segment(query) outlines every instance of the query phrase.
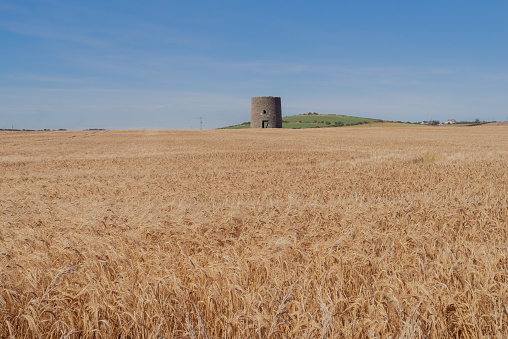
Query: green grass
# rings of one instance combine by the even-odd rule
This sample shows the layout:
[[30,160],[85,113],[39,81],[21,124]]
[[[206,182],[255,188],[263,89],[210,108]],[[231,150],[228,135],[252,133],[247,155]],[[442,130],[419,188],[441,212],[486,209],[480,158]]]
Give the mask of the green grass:
[[[376,122],[380,122],[382,120],[366,118],[338,115],[319,115],[299,115],[284,117],[282,118],[283,122],[282,127],[290,129],[310,128],[327,127],[334,127],[354,125]],[[224,127],[224,129],[239,129],[250,128],[250,123],[244,123],[239,125]]]
[[479,122],[474,121],[472,122],[464,121],[460,121],[456,123],[451,125],[452,126],[468,126],[466,127],[477,126],[487,124],[490,122],[478,121]]
[[293,122],[310,123],[316,125],[329,126],[331,125],[326,125],[326,122],[330,122],[332,125],[336,122],[341,122],[345,125],[350,125],[381,121],[377,119],[364,118],[340,115],[297,115],[282,118],[283,122]]
[[248,123],[244,123],[237,125],[231,126],[220,128],[221,129],[246,129],[250,128],[250,122],[246,122]]
[[355,125],[355,127],[414,127],[416,128],[425,127],[428,125],[423,125],[416,123],[399,122],[393,121],[382,121],[378,122],[374,122],[366,124],[359,125]]
[[424,157],[424,163],[435,163],[436,161],[436,157],[432,155],[427,155],[425,156]]
[[325,127],[333,126],[331,125],[318,124],[310,123],[283,123],[282,128],[293,129],[310,128]]

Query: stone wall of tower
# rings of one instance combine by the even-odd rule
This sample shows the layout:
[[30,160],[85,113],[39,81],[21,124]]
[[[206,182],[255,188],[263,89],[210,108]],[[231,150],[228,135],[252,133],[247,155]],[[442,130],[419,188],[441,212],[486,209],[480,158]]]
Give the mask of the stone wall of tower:
[[251,128],[282,128],[282,122],[281,99],[280,97],[275,97],[267,96],[265,97],[253,97],[251,101]]

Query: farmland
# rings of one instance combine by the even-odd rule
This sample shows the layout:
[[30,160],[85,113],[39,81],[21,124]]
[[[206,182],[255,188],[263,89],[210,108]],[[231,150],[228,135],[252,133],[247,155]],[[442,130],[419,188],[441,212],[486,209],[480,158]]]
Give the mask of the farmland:
[[295,130],[111,131],[0,132],[0,336],[18,338],[348,338],[507,338],[508,332],[508,125],[456,128],[371,128],[357,127]]

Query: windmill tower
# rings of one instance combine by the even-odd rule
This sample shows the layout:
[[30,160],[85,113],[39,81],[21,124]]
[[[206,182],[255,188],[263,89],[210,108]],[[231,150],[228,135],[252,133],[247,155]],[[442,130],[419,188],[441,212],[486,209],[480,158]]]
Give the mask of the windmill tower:
[[251,128],[282,128],[281,97],[264,96],[266,97],[253,97],[251,101]]

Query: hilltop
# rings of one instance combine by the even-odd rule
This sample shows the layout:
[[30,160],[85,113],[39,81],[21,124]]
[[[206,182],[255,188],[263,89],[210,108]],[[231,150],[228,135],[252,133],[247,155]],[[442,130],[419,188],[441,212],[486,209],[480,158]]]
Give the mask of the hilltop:
[[[380,123],[384,120],[370,118],[358,117],[343,115],[309,113],[291,116],[282,117],[282,128],[294,129],[311,128],[337,127],[358,125],[376,123]],[[250,122],[244,122],[244,123],[223,128],[227,129],[237,129],[250,128]]]

